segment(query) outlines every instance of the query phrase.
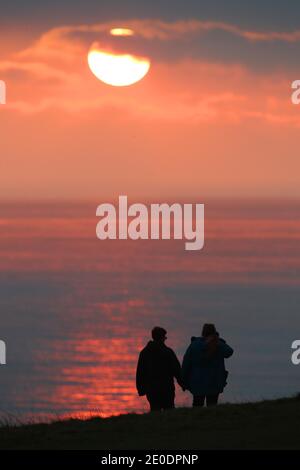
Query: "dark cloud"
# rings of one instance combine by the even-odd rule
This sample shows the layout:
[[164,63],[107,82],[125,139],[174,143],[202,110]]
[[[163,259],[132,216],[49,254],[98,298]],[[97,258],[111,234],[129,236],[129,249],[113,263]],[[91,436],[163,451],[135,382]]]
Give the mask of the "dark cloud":
[[100,22],[115,19],[144,18],[159,18],[168,21],[174,21],[180,19],[194,19],[223,21],[233,23],[245,27],[254,27],[264,30],[278,30],[283,31],[297,29],[300,23],[300,0],[186,0],[100,0],[12,0],[1,4],[0,25],[19,23],[34,24],[38,28],[43,28],[60,24],[70,24],[76,22]]
[[216,28],[208,31],[192,32],[188,31],[178,37],[173,37],[162,39],[156,37],[152,38],[144,38],[139,35],[127,37],[113,37],[108,34],[108,30],[101,32],[71,32],[68,37],[81,40],[88,51],[91,44],[96,41],[101,49],[122,53],[130,53],[150,57],[152,61],[161,62],[177,62],[187,59],[199,60],[212,63],[233,64],[243,65],[258,72],[289,71],[296,73],[299,71],[299,64],[297,59],[300,55],[300,39],[294,42],[283,40],[268,40],[252,41],[240,35]]

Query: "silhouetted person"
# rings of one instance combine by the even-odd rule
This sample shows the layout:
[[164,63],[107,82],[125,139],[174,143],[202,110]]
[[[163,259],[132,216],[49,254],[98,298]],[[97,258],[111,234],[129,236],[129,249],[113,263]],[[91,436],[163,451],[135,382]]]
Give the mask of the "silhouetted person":
[[167,331],[159,326],[152,329],[152,335],[153,341],[149,341],[146,347],[140,353],[137,367],[136,378],[136,385],[139,396],[146,396],[149,402],[151,411],[163,410],[167,409],[174,408],[175,393],[174,376],[179,385],[183,385],[181,374],[181,366],[173,350],[165,345]]
[[183,360],[182,371],[185,386],[193,395],[193,406],[204,406],[205,399],[207,406],[217,405],[220,392],[221,394],[225,386],[228,373],[225,369],[225,363],[224,359],[229,357],[233,354],[233,350],[224,340],[220,338],[213,324],[204,324],[202,332],[202,337],[191,337],[191,343],[186,352]]

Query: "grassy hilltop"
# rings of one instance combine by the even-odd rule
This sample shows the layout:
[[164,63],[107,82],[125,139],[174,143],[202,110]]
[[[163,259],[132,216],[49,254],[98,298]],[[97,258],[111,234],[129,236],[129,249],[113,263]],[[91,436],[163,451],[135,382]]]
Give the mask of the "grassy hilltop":
[[228,449],[300,449],[299,429],[300,417],[300,396],[299,397],[245,404],[227,404],[208,409],[195,409],[183,408],[161,413],[156,413],[140,415],[130,414],[103,419],[98,417],[87,420],[72,419],[45,424],[37,424],[18,426],[1,426],[0,431],[0,449],[58,449],[73,450],[93,449],[97,450],[114,449]]

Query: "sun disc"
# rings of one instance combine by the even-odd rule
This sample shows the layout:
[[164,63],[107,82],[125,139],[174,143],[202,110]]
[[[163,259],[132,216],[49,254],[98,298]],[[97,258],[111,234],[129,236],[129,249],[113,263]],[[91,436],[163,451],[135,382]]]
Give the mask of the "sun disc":
[[88,63],[91,70],[94,75],[103,82],[112,86],[128,86],[138,82],[148,73],[150,66],[150,59],[138,57],[130,54],[115,54],[102,51],[92,47],[88,54]]

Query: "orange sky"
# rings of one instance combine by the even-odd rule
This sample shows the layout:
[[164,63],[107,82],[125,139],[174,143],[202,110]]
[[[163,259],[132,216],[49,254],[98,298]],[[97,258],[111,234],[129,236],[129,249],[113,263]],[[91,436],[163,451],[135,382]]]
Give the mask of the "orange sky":
[[[172,197],[195,196],[202,200],[207,196],[300,197],[300,164],[299,153],[300,107],[291,104],[291,82],[300,77],[281,60],[281,47],[299,44],[300,32],[286,34],[242,29],[226,23],[187,21],[168,23],[156,20],[133,20],[121,25],[135,29],[135,38],[112,44],[107,33],[111,26],[119,26],[116,22],[52,28],[33,39],[22,41],[22,33],[17,37],[3,31],[0,53],[0,78],[7,84],[7,104],[0,107],[0,184],[2,199],[101,199],[121,194],[137,197]],[[143,53],[152,59],[150,72],[142,81],[130,87],[116,88],[101,83],[89,70],[86,57],[90,45],[97,38],[106,46]],[[215,33],[232,36],[241,47],[240,54],[230,60],[224,45],[224,61],[218,40],[210,41],[206,36]],[[270,65],[257,64],[251,55],[248,62],[243,55],[243,48],[271,48]],[[218,46],[218,57],[209,51]],[[200,50],[194,49],[194,44],[200,44]]]

